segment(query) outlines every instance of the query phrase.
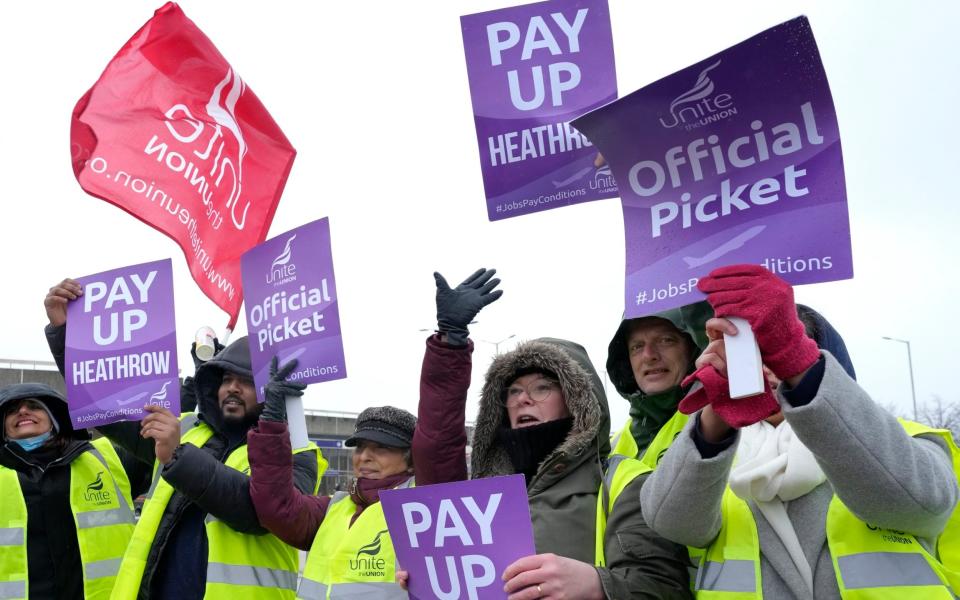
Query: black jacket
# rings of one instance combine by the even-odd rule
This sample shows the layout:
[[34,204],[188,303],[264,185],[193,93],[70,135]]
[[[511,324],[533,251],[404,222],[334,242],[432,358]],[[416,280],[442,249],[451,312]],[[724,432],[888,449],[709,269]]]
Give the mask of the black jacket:
[[[63,440],[63,445],[47,445],[32,452],[26,452],[13,442],[4,443],[0,448],[0,465],[16,471],[27,510],[27,550],[29,595],[32,600],[43,599],[83,598],[83,570],[74,519],[70,505],[70,463],[85,452],[92,449],[87,430],[73,430],[66,403],[58,393],[42,384],[20,384],[6,387],[0,393],[0,415],[6,403],[28,397],[36,398],[45,404],[58,423]],[[136,462],[128,453],[118,451],[128,474],[137,471]]]
[[0,451],[0,464],[16,471],[27,510],[27,539],[28,581],[31,599],[83,598],[82,565],[75,526],[70,505],[70,462],[90,448],[89,441],[73,440],[61,456],[52,455],[43,448],[28,454],[12,443],[5,444]]
[[[259,522],[249,494],[249,475],[228,467],[224,463],[231,452],[246,442],[246,433],[231,436],[222,422],[217,393],[225,370],[253,379],[247,338],[240,338],[198,369],[194,381],[201,421],[214,429],[214,434],[200,449],[188,444],[179,447],[173,460],[161,469],[161,475],[175,490],[160,522],[146,565],[138,598],[161,598],[177,590],[178,600],[202,596],[207,562],[205,533],[200,516],[210,514],[237,531],[255,536],[268,533]],[[140,438],[138,422],[120,422],[98,428],[107,437],[130,452],[151,469],[155,463],[154,440]],[[317,457],[312,451],[294,455],[294,483],[302,493],[313,494],[317,479]],[[51,351],[62,372],[66,328],[47,326],[46,332]],[[171,542],[177,550],[165,557],[165,551]],[[193,581],[188,586],[194,594],[184,593],[184,583]],[[202,536],[201,540],[185,539],[196,535]]]

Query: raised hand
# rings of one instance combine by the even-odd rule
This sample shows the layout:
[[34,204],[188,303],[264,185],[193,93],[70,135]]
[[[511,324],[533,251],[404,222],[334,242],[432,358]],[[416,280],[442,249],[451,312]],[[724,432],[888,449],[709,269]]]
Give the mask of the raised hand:
[[[733,335],[737,333],[736,327],[727,318],[711,318],[706,323],[706,332],[711,341],[696,361],[697,370],[682,382],[683,387],[699,382],[679,404],[678,410],[685,414],[691,414],[709,405],[711,409],[724,423],[712,428],[709,422],[712,415],[701,414],[701,428],[706,437],[721,439],[728,429],[724,425],[735,428],[741,428],[763,420],[779,411],[780,407],[773,393],[769,380],[764,381],[764,390],[761,394],[745,398],[732,399],[729,394],[729,383],[727,378],[726,357],[723,335],[725,333]],[[711,436],[708,429],[714,429],[715,435]]]
[[455,288],[451,289],[445,278],[438,272],[434,273],[437,289],[436,296],[438,331],[446,335],[448,344],[458,346],[466,346],[469,333],[467,326],[482,308],[498,299],[502,294],[502,290],[493,290],[501,281],[492,277],[497,270],[480,268]]
[[819,350],[815,342],[806,335],[805,329],[797,314],[792,287],[765,268],[755,265],[734,265],[717,269],[699,281],[698,288],[707,295],[707,300],[713,307],[717,317],[737,316],[747,320],[753,330],[763,361],[779,379],[785,380],[804,372],[819,359]]
[[298,362],[295,358],[279,368],[279,358],[275,356],[271,359],[270,374],[270,380],[264,388],[265,404],[259,419],[267,421],[286,422],[286,397],[291,396],[302,396],[307,386],[301,383],[289,382],[285,379],[297,368]]
[[69,302],[78,299],[83,293],[82,286],[75,280],[68,278],[50,288],[44,300],[44,306],[50,324],[58,327],[64,325],[67,319],[67,306]]
[[[206,361],[198,357],[196,353],[197,344],[194,340],[191,344],[190,354],[196,371]],[[219,342],[218,338],[214,338],[214,356],[220,353],[226,347]]]

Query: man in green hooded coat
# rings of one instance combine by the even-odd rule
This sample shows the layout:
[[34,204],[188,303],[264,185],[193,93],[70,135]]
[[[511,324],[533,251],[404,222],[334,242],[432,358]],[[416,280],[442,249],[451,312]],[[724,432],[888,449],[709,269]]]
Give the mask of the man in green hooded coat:
[[690,389],[681,385],[686,376],[693,372],[695,360],[707,343],[704,324],[714,313],[707,302],[699,302],[650,316],[622,320],[609,345],[606,366],[610,380],[622,397],[630,403],[630,419],[613,439],[611,455],[622,455],[639,459],[653,470],[689,417],[677,411],[677,405]]

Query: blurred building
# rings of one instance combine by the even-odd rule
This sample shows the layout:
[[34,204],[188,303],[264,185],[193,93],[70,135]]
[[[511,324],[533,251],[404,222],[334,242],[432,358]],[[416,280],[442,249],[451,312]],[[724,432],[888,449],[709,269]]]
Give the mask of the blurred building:
[[50,361],[25,361],[13,359],[0,359],[0,386],[21,383],[33,382],[46,384],[65,394],[65,388],[63,380],[58,371],[54,362]]
[[322,478],[319,494],[324,495],[332,495],[335,491],[348,490],[352,480],[352,448],[344,447],[343,442],[353,433],[358,413],[305,409],[308,437],[319,446],[324,457],[328,462],[328,467]]

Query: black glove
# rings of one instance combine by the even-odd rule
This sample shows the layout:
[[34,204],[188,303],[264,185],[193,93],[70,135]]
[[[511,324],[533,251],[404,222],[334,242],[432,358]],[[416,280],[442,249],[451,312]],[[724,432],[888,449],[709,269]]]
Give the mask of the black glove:
[[291,396],[302,396],[307,386],[305,384],[286,381],[286,377],[297,367],[298,361],[294,358],[278,370],[278,357],[274,356],[271,361],[270,372],[270,380],[265,387],[264,391],[265,399],[264,407],[259,418],[266,421],[286,422],[286,397]]
[[[199,358],[196,354],[196,342],[192,342],[191,349],[190,353],[194,363],[195,371],[202,365],[205,361]],[[214,338],[214,356],[220,353],[225,347],[223,344],[221,344],[217,338]]]
[[467,326],[483,307],[497,300],[503,294],[502,290],[492,291],[500,282],[500,279],[490,279],[496,273],[495,269],[486,269],[480,268],[454,289],[451,289],[444,277],[439,272],[434,272],[437,288],[436,296],[438,331],[446,335],[448,343],[455,346],[466,346],[469,333]]

